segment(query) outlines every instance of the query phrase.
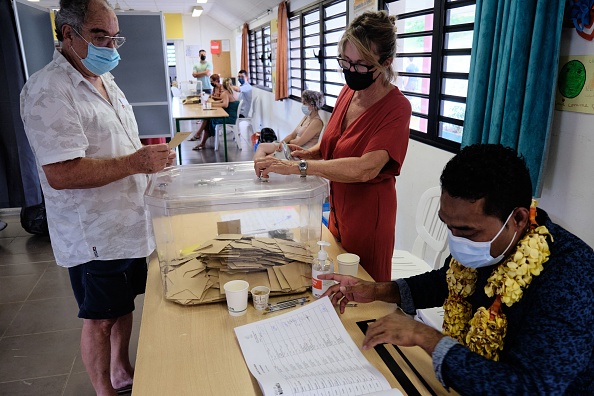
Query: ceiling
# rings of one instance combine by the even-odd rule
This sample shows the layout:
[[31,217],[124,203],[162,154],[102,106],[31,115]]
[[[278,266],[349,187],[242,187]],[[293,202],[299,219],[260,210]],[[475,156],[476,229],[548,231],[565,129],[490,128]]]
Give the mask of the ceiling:
[[[209,0],[204,4],[197,4],[196,0],[108,0],[113,7],[117,10],[126,11],[130,10],[139,11],[161,11],[165,13],[178,13],[190,15],[194,6],[199,6],[203,7],[204,11],[202,15],[206,15],[231,30],[238,28],[245,22],[250,22],[266,13],[267,10],[275,8],[282,0]],[[59,0],[41,0],[33,3],[31,3],[42,7],[53,8],[58,8]]]

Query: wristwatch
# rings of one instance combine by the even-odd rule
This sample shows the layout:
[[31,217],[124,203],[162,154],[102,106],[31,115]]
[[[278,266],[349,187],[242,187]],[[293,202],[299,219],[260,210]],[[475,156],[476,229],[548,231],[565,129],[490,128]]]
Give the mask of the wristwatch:
[[307,171],[308,165],[306,160],[302,159],[301,159],[298,165],[301,175],[301,177],[306,177],[307,175]]

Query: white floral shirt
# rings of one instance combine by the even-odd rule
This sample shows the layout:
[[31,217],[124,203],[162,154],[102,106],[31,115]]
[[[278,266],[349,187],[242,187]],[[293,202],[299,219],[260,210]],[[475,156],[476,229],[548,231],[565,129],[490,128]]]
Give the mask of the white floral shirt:
[[141,147],[137,126],[132,108],[116,84],[112,75],[107,73],[101,77],[111,102],[106,101],[101,94],[56,50],[52,61],[28,80],[21,93],[20,109],[27,137],[37,160],[37,166],[44,195],[51,240],[57,263],[61,266],[70,267],[94,260],[110,260],[148,256],[154,249],[154,240],[149,216],[144,207],[144,195],[148,176],[140,174],[127,177],[98,188],[54,190],[49,184],[41,166],[82,157],[102,159],[118,157],[133,153]]

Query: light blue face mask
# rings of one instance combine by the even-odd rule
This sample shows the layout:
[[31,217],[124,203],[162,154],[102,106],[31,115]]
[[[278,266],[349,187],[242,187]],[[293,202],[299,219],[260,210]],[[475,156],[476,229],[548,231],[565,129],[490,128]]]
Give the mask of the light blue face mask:
[[502,232],[513,213],[513,210],[500,230],[491,241],[481,242],[472,241],[466,238],[454,236],[449,229],[447,231],[448,243],[451,255],[457,261],[464,266],[470,268],[478,268],[488,266],[496,263],[502,260],[505,254],[511,246],[517,233],[515,233],[506,249],[497,257],[492,257],[490,253],[492,243]]
[[89,42],[75,30],[75,31],[88,45],[88,49],[86,58],[81,58],[71,46],[71,48],[79,58],[84,66],[92,73],[99,76],[111,71],[117,66],[120,60],[120,56],[118,52],[115,48],[103,47],[97,47]]
[[311,113],[311,111],[307,105],[302,105],[302,112],[307,116],[309,116]]

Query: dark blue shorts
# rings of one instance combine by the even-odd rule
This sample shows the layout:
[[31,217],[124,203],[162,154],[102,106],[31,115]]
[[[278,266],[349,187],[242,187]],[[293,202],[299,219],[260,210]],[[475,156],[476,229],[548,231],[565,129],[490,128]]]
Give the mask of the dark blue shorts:
[[136,258],[134,259],[126,259],[106,261],[96,260],[69,268],[69,272],[71,283],[79,308],[78,318],[91,319],[114,319],[130,313],[135,309],[134,300],[137,295],[144,294],[147,276],[147,266],[145,258]]

